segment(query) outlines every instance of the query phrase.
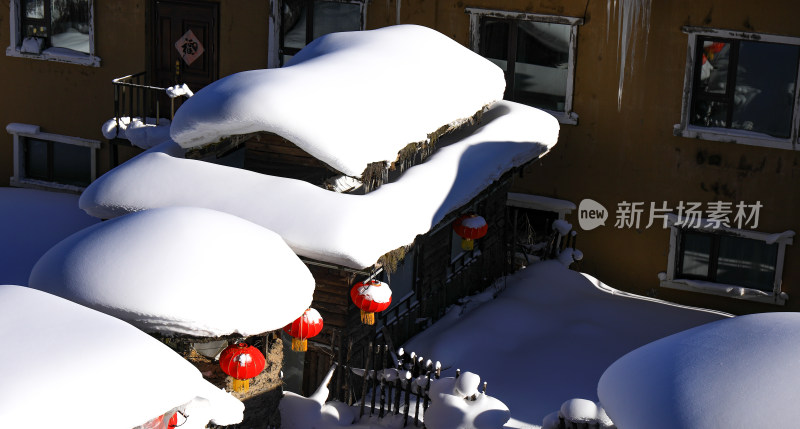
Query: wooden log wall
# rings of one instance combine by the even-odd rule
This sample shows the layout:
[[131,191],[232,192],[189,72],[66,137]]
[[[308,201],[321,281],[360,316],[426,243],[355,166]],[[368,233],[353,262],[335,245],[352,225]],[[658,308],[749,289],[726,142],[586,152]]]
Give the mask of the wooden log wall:
[[336,175],[335,171],[288,140],[273,133],[259,132],[245,142],[245,154],[244,169],[264,174],[299,179],[317,185],[322,185],[325,180]]

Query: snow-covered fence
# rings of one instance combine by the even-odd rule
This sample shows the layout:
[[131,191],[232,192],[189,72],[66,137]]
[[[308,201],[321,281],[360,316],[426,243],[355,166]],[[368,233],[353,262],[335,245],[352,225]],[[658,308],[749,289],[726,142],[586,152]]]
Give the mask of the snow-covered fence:
[[[345,365],[340,367],[345,377],[350,381],[344,389],[332,390],[332,398],[356,406],[359,410],[359,418],[373,418],[382,419],[387,418],[402,419],[403,427],[411,426],[424,427],[422,416],[430,403],[429,391],[432,379],[438,379],[441,374],[441,365],[413,353],[407,354],[401,349],[394,353],[387,344],[374,345],[370,343],[367,350],[366,368],[356,368]],[[359,382],[353,381],[353,376],[360,378]]]

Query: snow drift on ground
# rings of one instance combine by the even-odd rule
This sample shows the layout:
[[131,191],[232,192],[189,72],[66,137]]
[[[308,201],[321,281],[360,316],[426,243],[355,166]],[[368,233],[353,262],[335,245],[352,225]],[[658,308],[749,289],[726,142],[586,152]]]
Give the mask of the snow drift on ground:
[[521,104],[503,101],[496,103],[483,116],[481,126],[460,140],[440,149],[425,162],[409,169],[395,182],[387,184],[366,195],[337,194],[297,180],[265,175],[239,169],[171,156],[161,152],[178,153],[176,145],[165,144],[144,153],[109,172],[91,184],[81,196],[80,207],[95,217],[108,218],[151,208],[173,206],[199,206],[230,213],[258,224],[278,233],[298,255],[355,268],[371,267],[383,254],[413,242],[417,235],[426,233],[450,212],[467,203],[506,172],[541,155],[557,142],[559,123],[549,114]]
[[0,242],[4,248],[3,256],[0,260],[0,284],[17,284],[26,285],[32,268],[38,259],[51,247],[69,235],[88,226],[98,223],[98,219],[89,216],[78,208],[78,195],[27,189],[0,187]]
[[469,372],[464,372],[459,378],[447,377],[436,380],[432,380],[429,395],[431,399],[431,403],[424,415],[425,426],[431,429],[501,429],[511,416],[508,407],[497,399],[479,391],[480,377],[476,374]]
[[133,428],[178,407],[193,410],[184,428],[203,428],[210,419],[221,425],[241,422],[244,407],[241,402],[207,382],[196,368],[162,343],[122,321],[52,295],[22,286],[0,285],[0,339],[5,353],[0,353],[0,426],[11,428],[37,427],[44,428]]
[[283,68],[241,72],[216,81],[185,102],[176,113],[170,131],[170,136],[185,149],[215,142],[226,136],[266,131],[282,136],[324,163],[349,176],[360,177],[368,163],[382,161],[394,162],[401,149],[410,143],[425,142],[429,134],[446,125],[468,119],[484,107],[503,98],[505,83],[503,71],[491,62],[435,30],[415,25],[401,25],[366,31],[332,33],[318,38],[304,48]]
[[492,301],[490,291],[481,296],[488,301],[461,316],[466,307],[455,307],[441,320],[406,344],[404,348],[427,358],[440,360],[449,373],[458,368],[478,373],[488,384],[488,391],[510,408],[513,423],[541,424],[545,416],[560,409],[563,402],[573,398],[583,398],[597,401],[597,383],[606,368],[624,354],[652,341],[683,330],[726,317],[725,314],[676,306],[665,302],[637,297],[617,291],[589,277],[570,270],[557,261],[545,261],[531,266],[507,278],[506,288]]
[[610,417],[620,429],[648,427],[653,429],[708,428],[715,427],[738,428],[795,427],[800,419],[800,410],[796,405],[800,397],[800,313],[765,313],[742,316],[697,327],[648,344],[622,357],[606,370],[599,382],[598,393]]
[[29,282],[30,286],[65,298],[120,318],[148,332],[174,333],[213,337],[237,333],[247,336],[281,328],[301,315],[311,303],[315,282],[307,268],[277,234],[235,216],[202,208],[174,207],[143,211],[102,223],[78,232],[59,243],[46,253],[33,268]]

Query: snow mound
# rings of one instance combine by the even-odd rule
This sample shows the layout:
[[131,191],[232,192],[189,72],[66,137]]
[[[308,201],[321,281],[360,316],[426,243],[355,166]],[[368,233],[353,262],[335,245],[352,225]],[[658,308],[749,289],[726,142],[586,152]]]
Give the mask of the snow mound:
[[[510,418],[511,414],[507,406],[497,399],[482,393],[477,393],[477,385],[480,381],[480,377],[472,373],[466,372],[458,378],[449,377],[431,381],[430,393],[431,401],[429,408],[425,411],[424,418],[426,427],[433,429],[501,429]],[[467,375],[466,381],[461,379]],[[465,394],[471,395],[465,398]]]
[[489,381],[489,391],[513,411],[513,418],[529,424],[540,424],[547,415],[560,408],[564,401],[576,397],[597,401],[597,382],[608,366],[628,352],[667,335],[723,318],[724,314],[677,306],[654,299],[646,299],[621,292],[567,268],[556,260],[548,260],[532,265],[496,283],[506,287],[492,299],[492,287],[484,293],[491,299],[476,306],[452,307],[444,317],[404,345],[407,350],[413,349],[423,356],[435,356],[445,368],[469,368]]
[[211,420],[219,424],[240,423],[244,407],[241,402],[207,382],[196,368],[162,343],[122,321],[55,296],[22,286],[0,285],[0,342],[8,353],[0,353],[0,426],[12,428],[35,427],[50,428],[62,427],[99,428],[115,427],[129,428],[141,425],[175,408],[203,410],[189,415],[185,428],[202,428]]
[[169,140],[170,120],[162,117],[157,124],[155,118],[147,118],[143,121],[141,117],[120,117],[118,121],[114,118],[108,120],[102,125],[101,130],[106,139],[120,138],[129,140],[133,145],[143,149],[149,149]]
[[298,180],[270,176],[234,168],[170,156],[162,151],[175,152],[177,145],[163,145],[142,154],[109,172],[91,184],[81,196],[80,207],[95,217],[108,218],[151,208],[174,206],[199,206],[233,214],[277,232],[298,255],[359,269],[372,266],[383,254],[413,242],[417,235],[426,233],[449,213],[467,203],[506,172],[543,154],[557,142],[559,123],[549,114],[521,104],[503,101],[497,103],[483,115],[481,126],[458,141],[440,149],[425,162],[409,169],[395,182],[387,184],[366,195],[337,194]]
[[[235,216],[203,208],[176,207],[143,211],[101,223],[72,235],[49,250],[34,267],[29,280],[30,286],[65,298],[120,318],[148,332],[173,333],[215,337],[237,333],[247,336],[281,328],[295,319],[311,304],[315,283],[309,271],[277,234]],[[248,307],[255,302],[259,303],[257,312]]]
[[765,313],[737,317],[707,324],[655,341],[627,354],[612,364],[601,377],[598,386],[598,394],[610,417],[621,428],[660,428],[743,427],[794,427],[800,419],[800,409],[791,405],[800,399],[797,387],[800,382],[800,313]]
[[369,163],[381,161],[395,162],[400,150],[410,143],[425,142],[430,134],[444,126],[466,120],[488,105],[503,98],[505,83],[503,71],[491,62],[435,30],[415,25],[400,25],[367,31],[332,33],[316,39],[302,50],[283,68],[241,72],[221,79],[204,88],[182,105],[175,114],[170,133],[173,139],[186,149],[216,142],[227,136],[263,131],[272,132],[285,138],[324,163],[349,176],[360,177]]
[[78,208],[78,195],[27,189],[0,187],[0,241],[4,249],[3,256],[0,260],[0,283],[27,285],[30,273],[37,260],[51,247],[71,234],[99,222]]

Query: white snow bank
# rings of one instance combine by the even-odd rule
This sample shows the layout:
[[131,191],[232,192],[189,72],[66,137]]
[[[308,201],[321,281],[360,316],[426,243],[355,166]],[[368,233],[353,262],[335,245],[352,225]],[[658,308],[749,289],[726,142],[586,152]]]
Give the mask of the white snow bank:
[[[140,212],[99,224],[76,233],[56,245],[41,258],[31,273],[29,285],[120,318],[148,332],[175,333],[214,337],[236,333],[247,336],[281,328],[296,319],[311,303],[315,282],[307,268],[275,233],[231,215],[201,208],[175,207]],[[256,312],[251,307],[253,302],[259,303]]]
[[91,225],[98,223],[98,219],[89,216],[78,208],[78,195],[27,189],[0,187],[0,242],[3,248],[3,256],[0,260],[0,284],[14,284],[27,285],[31,270],[38,259],[51,247],[71,234]]
[[187,84],[183,83],[183,84],[171,86],[165,89],[166,92],[169,98],[176,98],[181,96],[192,97],[194,94],[188,86]]
[[262,131],[272,132],[285,138],[313,156],[346,175],[360,177],[369,162],[395,161],[400,150],[410,143],[422,142],[442,126],[468,119],[485,106],[503,98],[505,83],[503,71],[491,62],[435,30],[415,25],[401,25],[366,31],[332,33],[316,39],[301,51],[283,68],[241,72],[221,79],[202,89],[177,110],[171,129],[171,137],[185,149],[215,142],[227,136]]
[[480,377],[470,372],[466,372],[458,378],[449,377],[431,381],[430,393],[431,403],[424,415],[426,428],[435,429],[502,429],[511,416],[507,406],[497,399],[483,393],[478,393],[478,388]]
[[[270,176],[195,160],[175,158],[159,151],[175,151],[175,145],[166,144],[138,156],[106,174],[91,184],[81,196],[80,207],[95,217],[108,218],[150,208],[173,206],[200,206],[234,214],[277,232],[298,255],[355,268],[364,268],[372,265],[385,253],[413,242],[417,235],[426,233],[450,212],[467,203],[507,171],[540,156],[557,142],[558,122],[549,114],[524,105],[504,101],[497,103],[483,115],[482,126],[456,143],[441,148],[425,162],[408,170],[395,182],[387,184],[366,195],[337,194],[298,180]],[[190,100],[197,100],[201,92]]]
[[621,428],[646,428],[757,427],[795,427],[800,419],[800,409],[794,405],[800,398],[800,360],[797,353],[800,340],[800,313],[766,313],[743,316],[707,324],[650,343],[622,357],[607,369],[599,381],[598,394],[612,420]]
[[461,315],[461,308],[455,307],[441,320],[408,342],[404,348],[441,361],[446,373],[458,368],[469,368],[489,381],[489,392],[509,407],[514,419],[530,425],[539,425],[548,414],[561,408],[563,402],[572,398],[585,398],[597,402],[597,381],[609,365],[629,351],[667,335],[725,317],[723,314],[675,306],[662,301],[639,299],[619,292],[605,285],[597,286],[589,279],[552,260],[532,265],[505,279],[506,288],[497,297]]
[[46,293],[21,286],[1,285],[0,290],[0,342],[6,352],[0,354],[0,426],[12,428],[32,427],[129,428],[141,425],[176,407],[196,407],[200,403],[206,403],[204,416],[190,414],[185,427],[201,428],[211,419],[222,425],[241,422],[244,404],[207,382],[196,368],[166,346],[148,335],[117,319]]
[[161,118],[156,125],[156,118],[146,118],[143,122],[142,118],[136,117],[132,118],[128,117],[120,117],[118,122],[115,118],[110,119],[103,124],[101,129],[103,134],[106,139],[120,138],[129,140],[133,145],[144,149],[148,149],[170,140],[169,132],[170,126],[170,121],[165,118]]

